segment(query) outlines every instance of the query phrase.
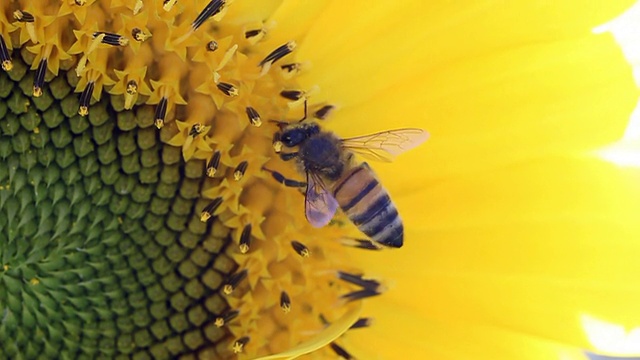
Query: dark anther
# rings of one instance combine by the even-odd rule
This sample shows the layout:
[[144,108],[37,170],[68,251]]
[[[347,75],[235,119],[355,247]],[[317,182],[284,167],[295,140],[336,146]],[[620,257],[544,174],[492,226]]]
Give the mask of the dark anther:
[[188,134],[194,138],[203,132],[205,128],[205,126],[199,123],[195,123],[191,128]]
[[329,343],[331,348],[337,355],[346,360],[351,360],[355,358],[343,348],[335,343],[336,342]]
[[132,36],[136,41],[141,42],[142,42],[148,39],[151,35],[144,33],[141,29],[137,28],[134,28],[131,32]]
[[79,101],[80,104],[78,112],[81,116],[85,116],[88,115],[90,102],[94,88],[95,83],[92,81],[90,81],[82,92],[80,96],[80,100]]
[[251,125],[258,127],[262,125],[262,121],[259,114],[258,113],[253,107],[249,106],[250,107],[246,107],[246,113]]
[[1,66],[4,71],[8,71],[12,70],[13,66],[13,65],[8,48],[2,36],[0,36],[0,58]]
[[217,84],[217,88],[225,94],[225,95],[230,96],[236,96],[238,95],[238,91],[235,87],[234,85],[227,83],[222,82]]
[[222,204],[223,200],[222,197],[217,197],[202,210],[200,219],[203,223],[204,222],[208,221],[214,214],[218,207]]
[[304,92],[299,90],[284,90],[280,92],[281,96],[290,100],[299,100],[304,94]]
[[163,9],[166,11],[170,11],[172,8],[177,2],[177,0],[163,0]]
[[350,329],[354,329],[363,328],[371,326],[373,319],[371,318],[359,318],[350,328]]
[[213,0],[209,2],[192,23],[192,29],[197,30],[206,20],[220,12],[225,4],[226,0]]
[[251,224],[247,224],[244,228],[241,234],[239,245],[240,251],[242,254],[246,254],[249,250],[251,242],[251,232],[252,228]]
[[255,30],[250,30],[245,32],[245,39],[248,39],[255,36],[259,35],[263,30],[261,29],[253,29]]
[[237,181],[241,180],[244,175],[246,170],[248,166],[248,162],[246,161],[242,161],[236,168],[233,175],[235,180]]
[[374,290],[363,289],[365,290],[363,290],[355,291],[342,296],[340,297],[349,301],[353,301],[362,299],[379,295],[382,293]]
[[156,107],[155,116],[155,122],[154,120],[155,125],[158,129],[162,128],[164,126],[164,122],[166,115],[168,104],[168,100],[166,97],[162,97]]
[[323,314],[319,314],[319,319],[322,324],[326,326],[326,325],[330,325],[330,323]]
[[291,301],[289,295],[284,291],[281,292],[280,301],[280,306],[281,308],[285,313],[289,313],[291,310]]
[[295,240],[290,242],[293,248],[300,256],[304,257],[308,257],[310,256],[310,252],[307,246]]
[[130,80],[127,84],[126,90],[127,94],[132,95],[133,95],[137,94],[138,90],[138,85],[136,81],[134,80]]
[[38,97],[42,96],[45,77],[48,61],[46,58],[42,58],[37,68],[34,80],[33,91],[33,96]]
[[336,108],[332,105],[325,105],[314,113],[314,117],[320,120],[325,120],[326,118],[332,111],[332,110]]
[[224,283],[223,290],[224,294],[228,295],[232,293],[233,291],[242,280],[247,276],[248,272],[245,268],[244,270],[230,276],[229,277],[225,284]]
[[212,52],[217,50],[218,48],[218,43],[214,40],[210,41],[209,41],[206,46],[207,51],[208,51]]
[[34,16],[30,13],[25,11],[17,10],[13,12],[13,15],[16,20],[20,22],[29,23],[33,23],[35,20]]
[[138,28],[134,28],[133,30],[132,28],[131,34],[134,39],[138,41],[143,41],[143,40],[142,36],[143,32],[142,30]]
[[338,273],[338,277],[343,280],[366,289],[373,290],[377,290],[381,285],[379,281],[368,279],[364,279],[361,275],[357,275],[339,271]]
[[291,41],[277,48],[265,57],[259,64],[259,66],[263,66],[268,63],[272,64],[290,53],[295,49],[296,45],[295,41]]
[[221,327],[228,323],[239,315],[239,311],[235,310],[231,310],[223,314],[215,319],[214,323],[217,327]]
[[101,35],[105,35],[104,36],[101,41],[101,43],[113,46],[125,46],[127,45],[129,40],[121,35],[113,33],[105,32],[95,32],[94,31],[93,36],[94,39]]
[[221,155],[220,151],[215,151],[210,160],[207,164],[206,171],[207,176],[213,178],[218,168],[221,156]]
[[245,336],[238,339],[236,340],[232,346],[232,351],[233,349],[234,353],[240,353],[243,351],[244,347],[250,340],[251,339],[247,336]]

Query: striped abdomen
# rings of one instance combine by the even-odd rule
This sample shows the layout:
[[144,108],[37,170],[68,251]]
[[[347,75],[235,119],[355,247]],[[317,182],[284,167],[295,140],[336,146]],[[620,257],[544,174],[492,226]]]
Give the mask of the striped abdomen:
[[343,211],[356,226],[371,239],[387,246],[396,247],[401,247],[403,243],[403,225],[396,209],[387,192],[376,178],[373,172],[365,162],[346,171],[341,178],[334,184],[334,196]]

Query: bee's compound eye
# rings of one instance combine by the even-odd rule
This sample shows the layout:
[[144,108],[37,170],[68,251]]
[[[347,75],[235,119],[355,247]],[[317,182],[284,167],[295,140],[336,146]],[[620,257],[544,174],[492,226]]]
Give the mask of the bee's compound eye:
[[293,147],[298,145],[305,140],[306,137],[303,131],[293,130],[292,131],[288,131],[282,134],[281,139],[282,143],[287,147]]
[[281,136],[281,140],[285,146],[289,146],[287,147],[294,146],[290,143],[292,143],[292,138],[290,134],[288,133],[286,133]]

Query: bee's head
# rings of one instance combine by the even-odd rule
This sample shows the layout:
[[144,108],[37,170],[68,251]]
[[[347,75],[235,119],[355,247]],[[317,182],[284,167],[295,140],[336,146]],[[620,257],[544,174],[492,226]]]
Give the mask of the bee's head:
[[310,137],[320,132],[320,129],[318,125],[314,123],[302,123],[285,127],[281,133],[280,140],[284,146],[289,147],[293,147],[299,145]]

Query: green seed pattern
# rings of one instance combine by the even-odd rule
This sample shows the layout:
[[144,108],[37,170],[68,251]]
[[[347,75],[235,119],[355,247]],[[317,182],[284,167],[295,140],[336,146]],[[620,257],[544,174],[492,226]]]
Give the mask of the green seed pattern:
[[206,204],[199,200],[205,162],[186,167],[179,149],[161,144],[160,135],[153,126],[154,109],[144,106],[121,112],[122,104],[103,95],[104,101],[92,104],[88,117],[79,117],[77,95],[73,93],[73,70],[54,78],[45,86],[41,97],[32,99],[33,72],[28,72],[28,61],[15,52],[13,71],[0,74],[0,237],[0,359],[153,359],[217,357],[216,349],[228,340],[228,332],[214,325],[215,318],[226,311],[228,306],[219,291],[227,274],[236,270],[232,260],[223,253],[229,241],[217,220],[206,223],[199,222],[199,213]]

